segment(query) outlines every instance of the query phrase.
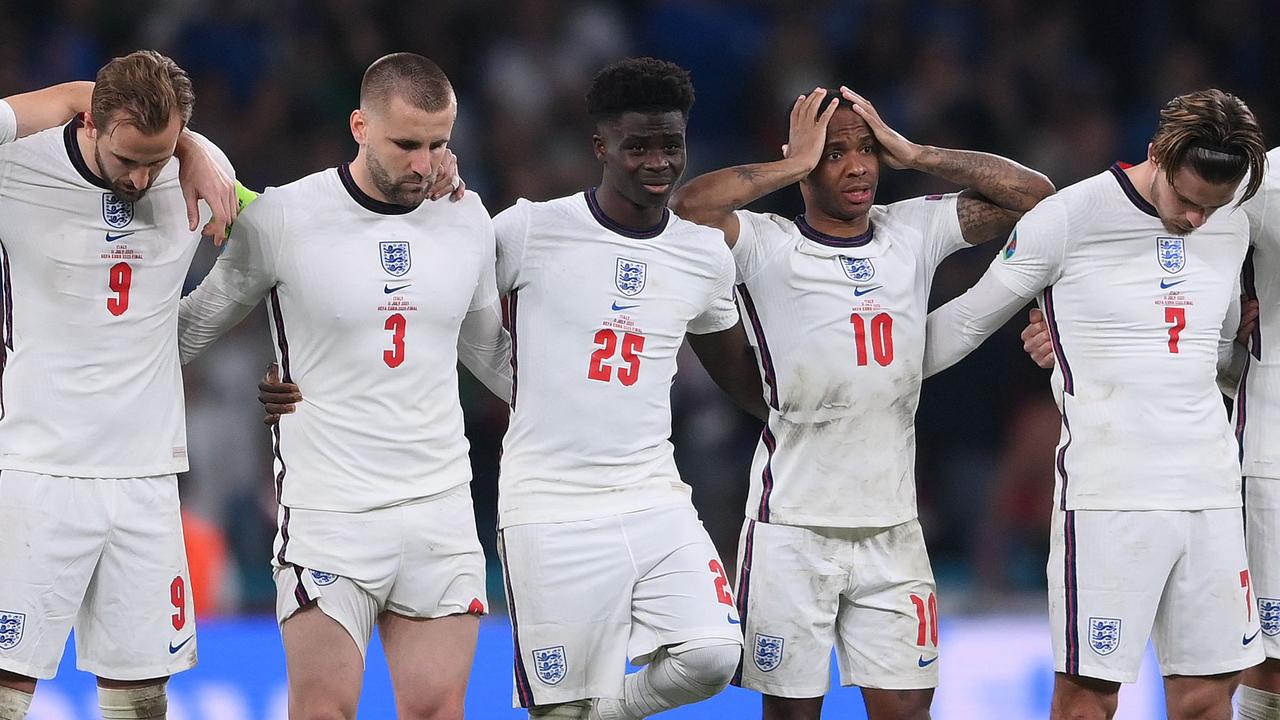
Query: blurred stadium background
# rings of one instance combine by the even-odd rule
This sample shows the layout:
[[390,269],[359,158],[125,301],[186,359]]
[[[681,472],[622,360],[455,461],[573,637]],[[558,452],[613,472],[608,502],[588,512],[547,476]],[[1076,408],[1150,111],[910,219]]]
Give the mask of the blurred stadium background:
[[[633,53],[674,60],[692,71],[698,98],[691,117],[689,177],[725,165],[774,158],[785,139],[787,110],[795,96],[817,85],[848,84],[872,100],[889,123],[916,142],[999,152],[1043,171],[1060,187],[1101,171],[1113,160],[1141,160],[1160,104],[1178,93],[1213,85],[1242,95],[1274,138],[1280,101],[1280,54],[1266,50],[1277,7],[1271,0],[1078,0],[1074,2],[1015,0],[435,0],[420,2],[338,0],[0,0],[0,96],[70,79],[90,79],[106,59],[149,46],[173,56],[194,78],[198,101],[192,125],[221,145],[251,188],[284,183],[355,155],[347,124],[363,70],[374,58],[397,49],[423,53],[440,63],[454,82],[461,108],[453,144],[469,186],[495,214],[518,198],[548,199],[591,186],[599,179],[581,96],[591,75],[606,62]],[[1020,317],[960,365],[925,384],[918,419],[920,512],[939,584],[945,654],[936,718],[1043,717],[1047,712],[1050,667],[1043,588],[1057,415],[1043,374],[1019,350]],[[258,313],[186,370],[191,469],[181,482],[201,627],[201,667],[175,683],[176,720],[283,718],[276,699],[284,675],[277,634],[268,619],[275,598],[268,563],[275,516],[268,441],[253,394],[272,353],[263,313]],[[676,456],[708,528],[728,563],[733,560],[758,424],[734,410],[687,353],[674,389]],[[478,529],[489,551],[493,618],[486,625],[472,688],[472,717],[509,717],[509,649],[494,539],[497,457],[507,409],[464,373],[462,393],[472,451]],[[38,698],[33,720],[92,718],[91,686],[67,671]],[[982,273],[996,247],[959,252],[942,266],[934,286],[935,305],[963,291]],[[885,170],[878,202],[952,189],[927,176]],[[1158,717],[1158,680],[1136,690],[1121,717]],[[385,670],[370,664],[371,703],[360,717],[391,717],[376,695],[385,690]],[[790,216],[800,212],[800,194],[792,188],[758,205]],[[216,254],[208,246],[190,271],[188,290],[204,275]],[[827,713],[845,717],[857,697],[846,691]],[[754,710],[757,700],[742,693],[719,701]],[[680,717],[724,715],[726,705],[685,711]]]

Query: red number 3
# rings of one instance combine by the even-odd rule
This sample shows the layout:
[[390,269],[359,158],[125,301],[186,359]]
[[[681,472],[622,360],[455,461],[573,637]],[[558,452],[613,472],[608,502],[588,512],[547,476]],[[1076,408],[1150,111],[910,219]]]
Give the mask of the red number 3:
[[407,323],[406,317],[399,313],[395,313],[388,317],[384,325],[384,329],[392,332],[392,349],[384,351],[384,361],[390,369],[398,367],[405,360],[405,345],[404,340]]
[[132,274],[131,266],[125,262],[119,262],[110,268],[108,286],[111,291],[115,292],[117,296],[106,299],[106,307],[113,316],[121,316],[128,308]]
[[733,606],[734,604],[733,598],[728,588],[728,580],[725,572],[719,560],[713,558],[709,563],[708,567],[716,576],[714,583],[718,601],[723,604]]
[[181,576],[176,576],[170,586],[171,598],[171,602],[177,611],[171,615],[172,624],[175,630],[180,630],[186,625],[186,591],[184,578]]

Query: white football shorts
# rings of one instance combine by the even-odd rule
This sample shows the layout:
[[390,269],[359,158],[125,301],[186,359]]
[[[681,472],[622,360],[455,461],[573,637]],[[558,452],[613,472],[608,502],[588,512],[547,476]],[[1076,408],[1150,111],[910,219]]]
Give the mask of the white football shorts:
[[73,478],[0,470],[0,488],[4,521],[0,531],[0,669],[39,679],[54,678],[70,629],[75,628],[77,668],[105,679],[132,681],[166,677],[196,665],[195,617],[181,522],[176,475],[123,479]]
[[1246,477],[1244,481],[1245,505],[1245,535],[1252,582],[1256,600],[1256,610],[1262,633],[1261,641],[1267,658],[1280,659],[1280,479],[1274,478]]

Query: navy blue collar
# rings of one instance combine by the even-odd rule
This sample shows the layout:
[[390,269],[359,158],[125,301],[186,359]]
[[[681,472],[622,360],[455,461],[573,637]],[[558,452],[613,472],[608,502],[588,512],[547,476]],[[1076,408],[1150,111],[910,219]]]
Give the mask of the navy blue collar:
[[1160,217],[1155,207],[1141,196],[1124,170],[1125,166],[1117,162],[1111,165],[1109,169],[1132,204],[1145,213],[1158,219]]
[[342,163],[337,169],[342,184],[354,200],[363,207],[375,213],[386,215],[401,215],[409,213],[417,208],[383,202],[368,195],[357,185],[350,171],[349,163]]
[[823,245],[838,248],[852,248],[863,247],[872,241],[874,233],[874,226],[869,223],[867,231],[857,236],[851,237],[840,237],[829,235],[817,230],[810,225],[802,214],[796,217],[795,221],[801,233],[807,238]]
[[584,196],[588,207],[595,220],[605,228],[620,235],[635,239],[647,239],[655,237],[662,233],[668,224],[671,216],[670,209],[664,207],[661,221],[655,226],[648,228],[634,228],[617,223],[606,215],[600,206],[596,197],[596,187],[585,190]]
[[79,145],[77,132],[83,125],[82,118],[78,115],[64,127],[64,142],[68,156],[73,166],[86,181],[95,186],[107,190],[111,190],[111,186],[102,178],[92,172],[84,158]]

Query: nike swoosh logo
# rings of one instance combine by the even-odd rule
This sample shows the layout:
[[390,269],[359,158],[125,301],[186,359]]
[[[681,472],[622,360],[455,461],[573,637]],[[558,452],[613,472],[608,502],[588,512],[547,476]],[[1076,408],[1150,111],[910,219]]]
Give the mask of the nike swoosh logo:
[[388,285],[384,285],[384,293],[388,294],[392,294],[400,291],[411,286],[412,283],[407,284],[392,288]]
[[169,650],[170,654],[176,654],[190,641],[194,638],[194,635],[191,635],[175,646],[172,642],[169,645]]
[[924,668],[929,666],[938,660],[938,655],[926,660],[921,655],[918,661],[919,667]]
[[1251,635],[1245,636],[1242,637],[1242,645],[1247,646],[1259,635],[1260,629]]
[[879,285],[863,289],[855,288],[854,295],[857,297],[870,293],[881,288],[883,285]]
[[733,617],[732,614],[728,614],[727,617],[729,624],[738,625],[742,621]]
[[1171,282],[1164,280],[1160,280],[1160,285],[1161,289],[1167,289],[1173,287],[1187,281],[1185,279]]
[[110,243],[129,236],[134,234],[135,230],[130,232],[128,232],[114,235],[109,232],[105,234],[105,238],[106,242]]
[[638,304],[628,305],[620,305],[615,301],[612,305],[612,310],[616,312],[633,308],[638,307]]

